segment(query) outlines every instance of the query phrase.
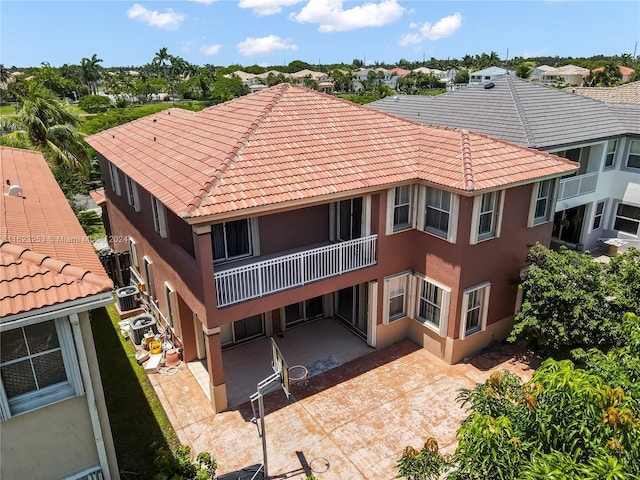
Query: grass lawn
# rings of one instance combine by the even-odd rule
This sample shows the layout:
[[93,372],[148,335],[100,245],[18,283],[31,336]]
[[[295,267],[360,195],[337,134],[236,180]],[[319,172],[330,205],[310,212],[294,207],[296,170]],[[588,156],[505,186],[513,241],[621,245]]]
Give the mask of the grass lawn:
[[16,112],[15,105],[5,105],[7,104],[0,106],[0,116],[11,116],[16,114]]
[[176,434],[145,372],[135,359],[135,349],[131,341],[122,337],[117,323],[120,319],[112,305],[92,312],[92,327],[113,437],[122,480],[132,480],[153,477],[153,460],[158,447],[167,447],[174,451],[180,444]]

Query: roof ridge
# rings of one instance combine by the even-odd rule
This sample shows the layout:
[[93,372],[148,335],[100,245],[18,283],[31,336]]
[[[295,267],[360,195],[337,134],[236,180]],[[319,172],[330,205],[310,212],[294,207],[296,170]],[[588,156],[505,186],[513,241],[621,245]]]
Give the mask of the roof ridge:
[[292,86],[287,83],[283,83],[279,90],[265,107],[262,112],[243,135],[225,158],[220,166],[198,192],[187,206],[186,212],[182,216],[186,218],[190,217],[200,205],[211,191],[221,179],[223,175],[229,168],[237,156],[242,150],[261,124],[280,101],[284,94]]
[[505,82],[507,85],[510,94],[514,102],[517,114],[523,129],[523,133],[527,143],[527,146],[531,148],[536,148],[536,143],[534,135],[530,124],[529,123],[527,118],[519,96],[515,94],[515,89],[513,85],[513,77],[507,76]]
[[47,255],[36,252],[26,247],[14,244],[8,241],[0,244],[0,252],[20,260],[48,270],[57,274],[61,274],[74,281],[86,281],[103,290],[110,290],[114,287],[112,281],[107,277],[101,276],[81,267],[74,266],[68,263],[57,260]]
[[474,179],[471,156],[471,151],[469,134],[467,130],[461,130],[461,144],[462,158],[463,178],[466,191],[475,191],[474,183]]

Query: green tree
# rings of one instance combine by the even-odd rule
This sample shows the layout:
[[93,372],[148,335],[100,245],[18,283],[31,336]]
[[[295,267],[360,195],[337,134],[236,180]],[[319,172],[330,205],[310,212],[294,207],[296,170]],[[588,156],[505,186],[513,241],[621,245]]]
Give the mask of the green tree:
[[11,76],[9,72],[5,67],[4,64],[0,64],[0,84],[4,84],[9,80]]
[[158,472],[153,476],[154,480],[214,480],[216,477],[217,463],[213,457],[208,453],[204,452],[198,454],[195,459],[191,459],[191,449],[187,446],[181,446],[174,452],[166,448],[161,448],[156,452],[156,456],[154,460],[154,466]]
[[82,58],[80,66],[82,71],[82,76],[84,81],[87,86],[90,93],[97,94],[98,92],[97,86],[98,82],[102,77],[102,66],[100,64],[103,60],[97,57],[97,54],[93,54],[91,58]]
[[468,84],[469,82],[469,71],[466,69],[460,69],[456,74],[453,81],[454,84]]
[[0,145],[40,150],[51,166],[62,165],[80,171],[87,172],[89,166],[86,145],[82,134],[75,129],[80,123],[79,117],[68,110],[65,105],[54,97],[48,89],[36,82],[28,82],[28,87],[26,93],[18,98],[19,106],[16,117],[0,119],[0,131],[9,132],[0,137]]
[[517,77],[525,79],[531,78],[530,77],[533,72],[533,68],[534,64],[531,62],[524,62],[517,65],[515,70],[516,74]]

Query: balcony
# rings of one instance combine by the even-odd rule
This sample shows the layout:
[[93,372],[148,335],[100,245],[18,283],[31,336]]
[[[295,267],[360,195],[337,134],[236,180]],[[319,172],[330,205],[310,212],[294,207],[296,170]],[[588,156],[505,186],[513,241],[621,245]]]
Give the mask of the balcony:
[[598,172],[594,172],[569,178],[561,179],[559,187],[558,201],[564,200],[585,194],[592,193],[596,191]]
[[214,274],[216,286],[218,308],[271,294],[370,266],[376,264],[376,247],[377,235],[372,235],[367,237],[336,243],[286,255],[267,259],[257,262],[219,271]]

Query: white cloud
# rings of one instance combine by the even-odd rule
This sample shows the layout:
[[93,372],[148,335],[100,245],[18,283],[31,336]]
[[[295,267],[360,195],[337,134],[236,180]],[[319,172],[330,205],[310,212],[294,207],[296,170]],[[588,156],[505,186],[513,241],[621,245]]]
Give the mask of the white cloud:
[[399,42],[400,46],[414,45],[418,44],[425,40],[437,40],[451,36],[462,26],[462,16],[458,13],[454,14],[443,18],[433,25],[427,22],[420,24],[412,23],[408,26],[412,29],[417,27],[419,32],[406,34],[402,36]]
[[259,38],[248,37],[244,41],[237,44],[236,47],[241,54],[246,56],[259,55],[268,55],[283,50],[298,50],[297,46],[286,39],[282,39],[278,36],[271,35]]
[[383,0],[378,3],[367,2],[349,9],[343,9],[343,0],[309,0],[306,6],[297,14],[291,14],[290,18],[301,23],[316,23],[320,25],[318,31],[323,32],[348,31],[361,28],[387,25],[401,18],[405,9],[398,4],[396,0]]
[[199,47],[199,51],[204,54],[207,55],[214,55],[218,53],[221,48],[221,45],[215,44],[213,45],[203,45]]
[[217,0],[190,0],[190,1],[198,3],[206,4],[209,5],[215,2]]
[[525,50],[524,51],[520,56],[521,56],[526,59],[527,58],[532,58],[544,56],[548,53],[549,49],[549,47],[545,47],[535,51]]
[[281,12],[283,7],[294,5],[301,2],[303,0],[240,0],[238,7],[246,9],[252,9],[255,14],[258,15],[263,16],[276,14]]
[[131,8],[127,10],[127,15],[129,19],[140,21],[150,26],[156,27],[165,30],[177,30],[185,19],[185,15],[175,12],[172,8],[167,8],[166,12],[161,13],[156,10],[150,10],[139,4],[134,4]]

